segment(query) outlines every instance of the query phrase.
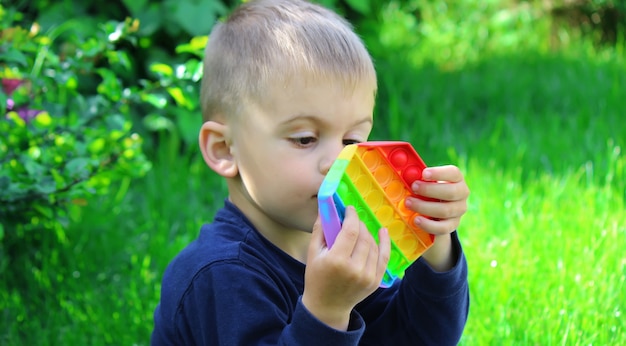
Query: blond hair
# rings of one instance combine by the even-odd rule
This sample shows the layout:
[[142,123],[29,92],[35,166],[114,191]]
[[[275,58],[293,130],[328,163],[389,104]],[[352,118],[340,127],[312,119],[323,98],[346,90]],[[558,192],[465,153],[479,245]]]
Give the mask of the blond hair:
[[225,22],[216,24],[210,35],[205,52],[203,77],[201,87],[201,102],[204,121],[214,119],[218,115],[226,117],[239,114],[245,102],[262,102],[271,86],[286,86],[291,79],[302,78],[315,82],[339,82],[347,91],[362,83],[372,84],[372,93],[376,93],[376,75],[372,60],[362,41],[354,32],[351,25],[337,14],[321,6],[300,0],[254,0],[245,3],[235,10]]

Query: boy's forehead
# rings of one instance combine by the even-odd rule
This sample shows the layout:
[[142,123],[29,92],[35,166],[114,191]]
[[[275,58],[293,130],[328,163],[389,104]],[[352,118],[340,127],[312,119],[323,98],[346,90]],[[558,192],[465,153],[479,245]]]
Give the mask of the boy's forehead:
[[248,99],[251,105],[267,114],[273,114],[272,118],[281,123],[289,123],[320,122],[325,120],[319,119],[320,115],[332,113],[336,110],[343,109],[340,113],[345,115],[351,114],[349,121],[352,125],[372,123],[376,89],[376,85],[368,80],[349,83],[339,78],[307,78],[306,73],[299,78],[292,78],[288,80],[279,79],[269,83],[268,87],[262,88],[263,92]]
[[343,95],[352,95],[357,92],[362,92],[370,93],[372,97],[376,95],[377,89],[376,78],[354,77],[348,78],[344,75],[335,75],[320,71],[311,72],[309,71],[303,71],[300,73],[281,73],[278,71],[269,78],[266,82],[266,87],[260,89],[268,92],[289,93],[294,93],[305,92],[310,89],[321,88],[331,89]]

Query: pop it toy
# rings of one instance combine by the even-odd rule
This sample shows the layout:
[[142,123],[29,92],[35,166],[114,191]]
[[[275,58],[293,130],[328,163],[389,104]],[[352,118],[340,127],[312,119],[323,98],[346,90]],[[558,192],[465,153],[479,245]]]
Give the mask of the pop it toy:
[[388,287],[397,279],[403,277],[405,269],[433,244],[434,236],[417,227],[413,221],[417,214],[405,207],[405,198],[412,195],[411,184],[422,177],[422,170],[427,167],[412,146],[406,142],[381,142],[360,143],[346,146],[331,167],[318,192],[318,201],[321,221],[327,244],[331,248],[341,227],[346,206],[351,205],[355,208],[360,219],[378,242],[378,230],[386,226],[391,240],[391,255],[386,272],[380,287]]

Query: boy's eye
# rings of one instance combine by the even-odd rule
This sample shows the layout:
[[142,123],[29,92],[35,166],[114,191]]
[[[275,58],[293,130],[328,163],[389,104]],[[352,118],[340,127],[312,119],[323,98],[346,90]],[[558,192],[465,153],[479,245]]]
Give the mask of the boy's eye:
[[349,139],[345,139],[344,141],[343,139],[343,145],[346,146],[352,144],[357,144],[362,142],[358,140]]
[[318,140],[314,137],[297,137],[293,138],[288,139],[295,144],[299,146],[305,147],[310,145],[316,142]]

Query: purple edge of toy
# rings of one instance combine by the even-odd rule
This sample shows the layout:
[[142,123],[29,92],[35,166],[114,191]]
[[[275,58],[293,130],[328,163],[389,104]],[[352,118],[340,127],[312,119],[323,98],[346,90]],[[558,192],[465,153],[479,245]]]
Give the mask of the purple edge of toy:
[[338,213],[337,208],[333,200],[333,195],[320,198],[319,202],[320,214],[320,218],[324,235],[328,248],[332,247],[338,234],[341,229],[341,221]]

